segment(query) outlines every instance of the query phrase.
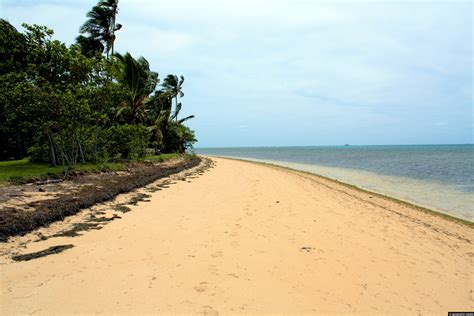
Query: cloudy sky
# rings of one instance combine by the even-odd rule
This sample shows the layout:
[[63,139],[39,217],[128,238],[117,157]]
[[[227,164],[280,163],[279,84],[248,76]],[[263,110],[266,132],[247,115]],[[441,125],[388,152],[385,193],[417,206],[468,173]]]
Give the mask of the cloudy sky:
[[[473,48],[472,33],[473,6],[471,1],[399,1],[235,0],[226,1],[176,0],[120,0],[118,21],[124,27],[117,35],[116,48],[120,53],[130,52],[135,56],[144,56],[163,79],[168,73],[183,74],[185,78],[183,105],[183,115],[195,114],[196,118],[188,123],[196,131],[199,141],[196,147],[219,146],[249,146],[382,144],[473,143]],[[5,18],[21,30],[21,22],[46,25],[55,30],[55,38],[70,44],[75,38],[87,12],[97,1],[83,0],[0,0],[0,17]]]

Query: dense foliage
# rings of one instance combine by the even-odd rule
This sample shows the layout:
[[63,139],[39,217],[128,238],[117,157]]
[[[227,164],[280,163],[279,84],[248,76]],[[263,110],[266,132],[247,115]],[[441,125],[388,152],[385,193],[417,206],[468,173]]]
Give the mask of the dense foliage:
[[184,95],[182,91],[183,77],[168,75],[161,86],[157,72],[152,72],[145,57],[135,58],[128,53],[122,55],[113,53],[115,34],[122,26],[116,22],[118,11],[118,0],[101,0],[87,15],[88,19],[80,29],[81,35],[77,37],[76,43],[69,47],[53,38],[53,31],[44,26],[22,24],[26,31],[20,32],[5,20],[0,19],[0,141],[2,145],[0,152],[0,160],[30,156],[32,161],[48,161],[53,165],[74,165],[78,163],[135,159],[143,156],[148,152],[184,152],[196,141],[194,132],[182,123],[193,117],[177,118],[182,106],[178,99]]

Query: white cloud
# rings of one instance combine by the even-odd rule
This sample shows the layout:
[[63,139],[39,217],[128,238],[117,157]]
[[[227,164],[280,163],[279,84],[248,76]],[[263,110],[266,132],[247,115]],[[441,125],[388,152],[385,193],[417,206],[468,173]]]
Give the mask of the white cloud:
[[161,30],[159,27],[141,24],[131,24],[124,28],[116,35],[121,38],[117,42],[117,49],[123,51],[128,51],[136,53],[138,55],[159,57],[168,56],[175,56],[190,48],[197,40],[197,37],[196,37],[184,32]]
[[[350,1],[230,0],[226,1],[208,0],[121,0],[118,21],[125,26],[117,36],[116,49],[123,53],[127,51],[146,57],[162,77],[168,73],[185,74],[184,114],[197,114],[198,119],[190,121],[204,144],[214,144],[225,137],[206,132],[205,125],[239,126],[243,122],[265,121],[265,134],[279,131],[283,120],[288,131],[305,127],[331,136],[331,130],[323,130],[317,126],[338,126],[332,133],[343,133],[345,125],[371,135],[383,132],[381,125],[395,126],[405,124],[407,132],[416,127],[428,129],[435,122],[444,122],[453,128],[452,141],[459,142],[471,135],[472,103],[472,3],[456,1]],[[19,26],[21,22],[44,24],[54,28],[58,38],[69,43],[74,40],[87,12],[97,1],[26,1],[0,0],[2,15]],[[255,133],[262,132],[257,123],[246,129],[256,128]],[[370,122],[379,127],[377,133],[373,131]]]

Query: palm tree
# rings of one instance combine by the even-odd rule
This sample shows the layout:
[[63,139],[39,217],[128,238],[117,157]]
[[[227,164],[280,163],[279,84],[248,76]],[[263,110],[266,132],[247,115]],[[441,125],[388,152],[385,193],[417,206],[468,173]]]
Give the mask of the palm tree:
[[133,58],[129,53],[124,54],[126,55],[115,54],[119,62],[118,64],[119,68],[119,81],[125,88],[129,97],[129,100],[121,106],[117,114],[119,115],[124,111],[128,111],[129,123],[144,122],[146,118],[146,108],[145,106],[149,99],[151,94],[155,89],[159,81],[158,77],[158,73],[150,71],[149,64],[145,58],[141,57],[137,59]]
[[116,23],[116,17],[118,13],[118,0],[100,0],[97,5],[92,8],[90,12],[87,13],[88,20],[81,26],[80,31],[81,34],[88,34],[90,38],[96,41],[100,41],[104,46],[107,58],[109,57],[109,52],[114,53],[115,32],[122,28],[121,24]]
[[82,52],[85,56],[90,57],[96,56],[96,54],[101,54],[104,50],[104,45],[98,40],[94,38],[81,35],[79,35],[76,39],[76,43],[80,48]]
[[156,92],[147,103],[148,113],[148,129],[151,131],[156,142],[155,153],[159,154],[159,147],[166,150],[169,146],[168,143],[173,143],[173,139],[165,139],[165,135],[170,136],[171,134],[169,131],[175,126],[180,126],[184,122],[195,117],[191,115],[176,121],[176,115],[172,111],[172,96],[167,90],[161,90]]
[[159,90],[153,95],[147,103],[148,113],[148,118],[149,120],[147,124],[149,130],[153,133],[153,137],[155,141],[155,155],[160,153],[159,147],[160,148],[163,142],[163,130],[167,129],[170,115],[171,116],[172,101],[169,93],[162,90]]
[[181,109],[182,105],[182,104],[178,102],[178,98],[180,98],[184,96],[184,94],[182,90],[182,86],[184,82],[184,77],[181,75],[178,79],[178,76],[169,74],[164,80],[163,85],[163,86],[168,93],[175,99],[175,110],[173,114],[173,120],[174,118],[177,122],[178,120],[178,115]]

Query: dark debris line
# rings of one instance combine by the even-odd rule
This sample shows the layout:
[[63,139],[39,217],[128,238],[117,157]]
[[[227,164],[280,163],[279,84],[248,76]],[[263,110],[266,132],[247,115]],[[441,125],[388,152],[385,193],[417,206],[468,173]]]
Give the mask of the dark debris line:
[[61,245],[49,247],[50,248],[41,251],[25,254],[14,256],[11,258],[15,261],[27,261],[38,258],[53,254],[56,254],[61,252],[67,249],[74,247],[74,245],[70,244],[66,244],[68,245]]
[[33,202],[27,205],[35,209],[33,212],[27,212],[14,208],[4,208],[0,213],[0,242],[6,242],[10,236],[23,235],[38,228],[46,226],[53,222],[61,220],[68,216],[76,214],[81,210],[92,206],[97,203],[103,202],[114,198],[119,194],[128,192],[140,187],[147,185],[157,180],[196,166],[201,162],[201,158],[194,157],[188,160],[183,161],[171,166],[147,166],[134,173],[126,175],[109,174],[96,180],[88,186],[83,187],[81,190],[52,199]]

